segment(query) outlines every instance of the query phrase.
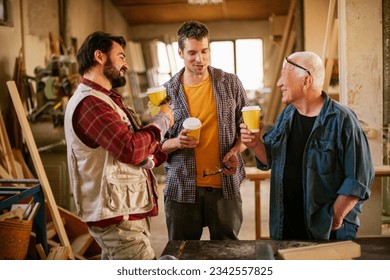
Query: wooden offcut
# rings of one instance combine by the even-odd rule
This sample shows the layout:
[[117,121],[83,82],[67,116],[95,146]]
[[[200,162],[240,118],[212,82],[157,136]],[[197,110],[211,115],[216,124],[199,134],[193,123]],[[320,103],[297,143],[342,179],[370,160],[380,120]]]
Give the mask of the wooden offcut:
[[57,246],[51,248],[48,257],[47,255],[47,260],[66,260],[70,259],[70,253],[71,251],[69,246]]
[[294,248],[278,250],[278,254],[282,259],[289,260],[345,260],[357,258],[361,256],[361,250],[360,245],[352,241],[341,241],[339,242],[335,242],[323,244],[319,244]]

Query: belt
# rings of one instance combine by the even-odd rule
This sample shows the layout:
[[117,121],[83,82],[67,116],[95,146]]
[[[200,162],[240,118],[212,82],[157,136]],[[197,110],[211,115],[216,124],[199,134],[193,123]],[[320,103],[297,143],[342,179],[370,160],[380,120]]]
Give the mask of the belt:
[[136,214],[132,215],[124,216],[119,216],[102,220],[98,221],[87,222],[88,227],[89,226],[93,226],[103,228],[107,227],[114,224],[119,224],[121,221],[126,220],[141,220],[145,218],[145,215],[141,214],[138,215]]
[[222,190],[222,187],[216,187],[200,186],[196,186],[200,189],[202,189],[208,191],[206,192],[211,192],[215,190]]

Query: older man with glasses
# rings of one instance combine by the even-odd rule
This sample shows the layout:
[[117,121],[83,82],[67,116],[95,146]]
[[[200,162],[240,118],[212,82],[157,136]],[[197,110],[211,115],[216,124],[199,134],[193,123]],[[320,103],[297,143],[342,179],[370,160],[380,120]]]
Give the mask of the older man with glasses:
[[322,89],[324,81],[325,71],[323,62],[317,54],[310,52],[297,52],[285,58],[277,85],[281,90],[283,103],[287,104],[274,125],[261,139],[261,132],[255,133],[248,130],[245,124],[241,124],[241,142],[254,151],[258,168],[262,170],[271,169],[270,214],[270,238],[275,239],[294,239],[298,240],[325,239],[346,240],[355,239],[360,223],[359,219],[363,203],[370,195],[370,189],[374,176],[373,164],[367,139],[357,117],[352,110],[331,99]]

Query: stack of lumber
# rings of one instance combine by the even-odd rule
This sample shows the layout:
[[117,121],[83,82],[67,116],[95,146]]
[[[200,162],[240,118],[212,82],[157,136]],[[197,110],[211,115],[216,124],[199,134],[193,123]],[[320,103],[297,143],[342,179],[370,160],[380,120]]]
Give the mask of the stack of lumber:
[[12,149],[11,146],[4,121],[2,112],[0,110],[0,179],[14,179],[19,178],[32,179],[33,176],[25,161],[23,156],[21,150],[16,148]]
[[[15,81],[9,81],[7,84],[22,131],[23,136],[28,148],[28,155],[32,160],[37,175],[44,194],[46,205],[45,205],[47,217],[47,230],[48,244],[50,248],[50,252],[45,252],[42,248],[42,244],[36,244],[36,251],[41,259],[86,259],[100,254],[100,249],[88,232],[87,225],[79,218],[66,210],[59,207],[56,203],[40,157],[26,115]],[[12,149],[3,119],[3,115],[0,111],[0,178],[9,180],[16,179],[32,179],[34,178],[19,149]],[[35,238],[34,228],[31,233],[31,237]],[[20,186],[20,184],[15,184],[15,186]],[[4,198],[0,197],[0,201]],[[30,245],[32,243],[30,238]]]

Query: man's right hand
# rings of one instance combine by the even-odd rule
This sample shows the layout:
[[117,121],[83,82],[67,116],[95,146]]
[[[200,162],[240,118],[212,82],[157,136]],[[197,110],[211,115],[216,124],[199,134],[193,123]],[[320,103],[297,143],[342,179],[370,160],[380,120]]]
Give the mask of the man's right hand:
[[168,154],[173,152],[179,149],[192,149],[196,148],[199,144],[199,141],[195,138],[190,136],[186,136],[189,131],[190,130],[184,129],[182,130],[181,130],[178,136],[178,137],[166,140],[162,146],[162,150],[166,153]]
[[173,112],[171,108],[168,104],[164,104],[160,106],[160,112],[162,112],[166,114],[169,118],[169,127],[173,127],[171,126],[175,123],[174,122]]
[[261,140],[260,139],[261,130],[263,127],[263,123],[260,124],[260,131],[258,132],[251,132],[251,131],[247,129],[247,125],[243,123],[241,123],[240,126],[241,142],[247,147],[252,149],[256,147]]

